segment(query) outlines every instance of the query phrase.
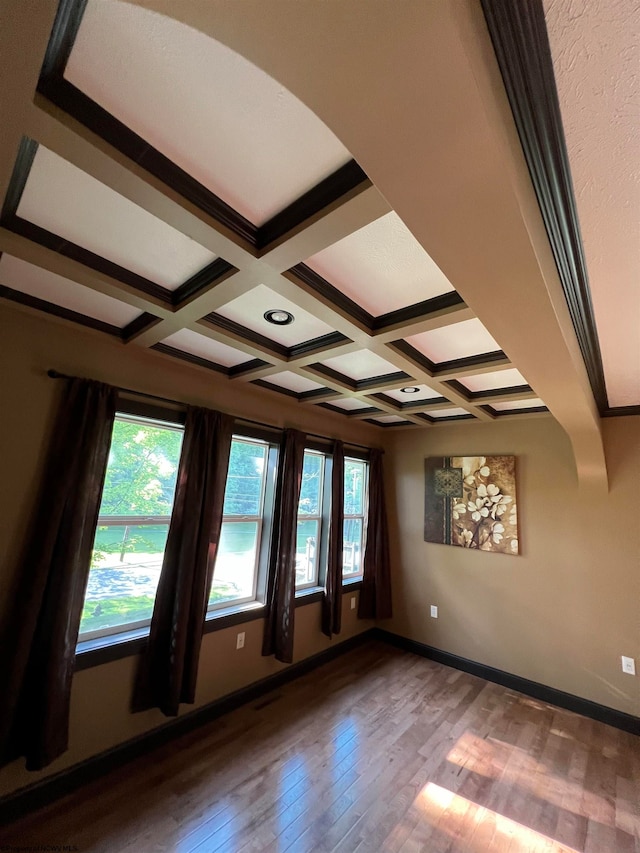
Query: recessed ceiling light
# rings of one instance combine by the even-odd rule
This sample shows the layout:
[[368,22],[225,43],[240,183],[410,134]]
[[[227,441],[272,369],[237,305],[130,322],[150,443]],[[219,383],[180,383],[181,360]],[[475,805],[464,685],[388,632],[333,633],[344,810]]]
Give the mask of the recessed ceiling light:
[[272,309],[264,313],[264,318],[267,322],[278,325],[288,325],[294,321],[294,315],[285,310],[277,309]]
[[420,389],[417,387],[413,386],[410,386],[400,389],[402,393],[411,394],[418,393]]

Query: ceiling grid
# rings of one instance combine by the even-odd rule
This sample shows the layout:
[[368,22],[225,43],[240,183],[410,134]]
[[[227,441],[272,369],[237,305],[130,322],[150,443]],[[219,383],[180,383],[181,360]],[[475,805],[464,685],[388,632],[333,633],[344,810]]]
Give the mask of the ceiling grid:
[[[114,0],[61,0],[36,94],[25,113],[23,140],[0,218],[0,297],[121,338],[124,346],[150,348],[164,358],[178,359],[228,377],[229,381],[251,383],[348,418],[364,419],[383,428],[430,427],[453,420],[539,417],[548,414],[546,406],[418,241],[333,133],[303,104],[275,80],[223,44],[168,17]],[[266,320],[270,310],[287,312],[292,322],[279,326]]]

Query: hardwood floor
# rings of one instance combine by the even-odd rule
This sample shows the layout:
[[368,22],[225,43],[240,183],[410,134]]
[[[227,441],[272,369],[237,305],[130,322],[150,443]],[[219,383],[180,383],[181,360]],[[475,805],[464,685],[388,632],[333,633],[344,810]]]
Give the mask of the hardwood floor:
[[243,708],[144,757],[0,832],[0,850],[58,845],[84,853],[248,853],[252,851],[305,853],[399,853],[461,851],[580,851],[586,853],[623,853],[640,850],[640,743],[636,737],[411,654],[372,642]]

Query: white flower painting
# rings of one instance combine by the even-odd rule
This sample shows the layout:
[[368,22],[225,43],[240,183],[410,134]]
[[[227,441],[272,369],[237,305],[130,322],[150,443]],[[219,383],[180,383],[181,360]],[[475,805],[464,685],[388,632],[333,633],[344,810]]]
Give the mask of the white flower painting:
[[477,550],[489,551],[514,555],[519,553],[515,468],[515,456],[467,456],[463,457],[431,457],[425,460],[426,485],[425,500],[425,540]]

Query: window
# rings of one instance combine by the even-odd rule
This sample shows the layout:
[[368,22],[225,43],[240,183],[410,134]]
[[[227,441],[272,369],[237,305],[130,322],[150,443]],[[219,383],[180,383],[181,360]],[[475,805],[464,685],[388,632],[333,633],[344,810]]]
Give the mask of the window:
[[265,506],[270,507],[273,495],[277,457],[277,448],[264,441],[233,436],[225,494],[223,520],[220,540],[209,598],[209,611],[234,603],[238,604],[260,599],[264,593],[268,555],[269,536],[265,534]]
[[[326,547],[323,536],[326,532],[327,525],[323,525],[323,519],[328,517],[329,507],[325,505],[325,471],[327,459],[323,453],[310,450],[305,450],[297,523],[296,556],[296,590],[319,585],[319,571],[324,567]],[[328,501],[331,494],[326,495]]]
[[368,463],[362,460],[345,457],[344,484],[344,522],[343,545],[343,578],[349,578],[361,576],[363,571],[362,561],[363,545],[363,539],[365,527],[365,511],[368,501]]
[[183,433],[181,425],[118,413],[115,418],[108,462],[80,628],[80,640],[86,640],[148,625],[151,619],[163,558],[173,504]]
[[[115,419],[80,628],[80,642],[148,627],[151,620],[173,507],[184,430],[181,424],[162,419],[163,412],[143,410],[155,417],[119,412]],[[208,602],[210,615],[229,606],[265,601],[278,454],[278,446],[266,438],[235,435],[232,440],[220,540]],[[330,511],[332,458],[318,449],[305,449],[298,511],[296,545],[296,591],[308,590],[323,583],[327,557]],[[362,459],[345,458],[343,577],[361,577],[368,466]]]

